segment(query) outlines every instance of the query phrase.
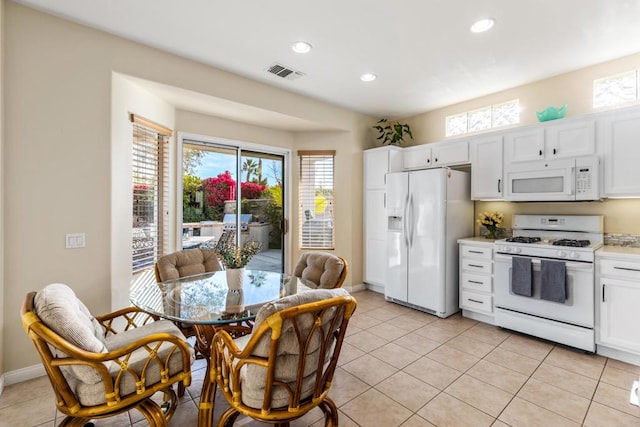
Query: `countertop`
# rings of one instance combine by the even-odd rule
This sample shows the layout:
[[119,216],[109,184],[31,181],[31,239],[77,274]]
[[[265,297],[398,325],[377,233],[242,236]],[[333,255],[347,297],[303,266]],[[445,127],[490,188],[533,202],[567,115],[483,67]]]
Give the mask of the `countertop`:
[[462,238],[457,240],[458,243],[463,243],[482,244],[488,246],[493,246],[494,243],[496,239],[488,239],[484,237],[476,236],[478,237],[472,237]]
[[640,248],[636,247],[621,246],[617,246],[605,245],[596,251],[595,254],[599,257],[614,256],[617,258],[627,258],[634,261],[640,261]]

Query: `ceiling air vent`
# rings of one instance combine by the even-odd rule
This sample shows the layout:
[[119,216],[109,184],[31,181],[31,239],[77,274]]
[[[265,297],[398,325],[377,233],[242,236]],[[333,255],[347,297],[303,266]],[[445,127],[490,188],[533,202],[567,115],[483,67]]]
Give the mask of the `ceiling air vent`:
[[266,70],[270,73],[282,78],[289,80],[295,80],[305,75],[305,74],[299,71],[294,70],[281,64],[275,63]]

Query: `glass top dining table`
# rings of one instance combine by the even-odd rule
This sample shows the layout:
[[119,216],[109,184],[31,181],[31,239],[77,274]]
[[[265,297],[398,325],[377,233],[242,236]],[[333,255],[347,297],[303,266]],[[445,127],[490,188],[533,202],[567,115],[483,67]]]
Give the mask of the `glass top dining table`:
[[152,270],[144,272],[132,281],[130,289],[130,300],[133,305],[147,312],[169,320],[197,325],[221,325],[254,319],[259,309],[266,303],[303,291],[318,288],[313,283],[294,276],[282,273],[247,269],[244,273],[241,287],[230,289],[227,283],[227,271],[217,271],[183,277],[158,283]]

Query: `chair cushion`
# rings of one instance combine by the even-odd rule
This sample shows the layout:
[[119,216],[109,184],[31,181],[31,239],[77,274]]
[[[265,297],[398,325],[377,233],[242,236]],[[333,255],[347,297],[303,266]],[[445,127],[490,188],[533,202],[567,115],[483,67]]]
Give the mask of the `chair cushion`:
[[[277,354],[277,363],[275,371],[275,378],[293,386],[297,377],[300,349],[292,321],[287,320],[282,325]],[[341,296],[350,295],[345,289],[321,289],[302,292],[264,305],[257,314],[253,329],[254,331],[271,315],[287,308]],[[265,368],[251,364],[244,366],[241,372],[242,380],[242,402],[248,406],[255,408],[261,408],[264,396],[267,373]],[[320,352],[321,338],[318,331],[311,339],[303,372],[302,398],[306,398],[312,393],[315,383],[317,366],[320,358]],[[289,395],[283,387],[274,387],[272,391],[272,408],[285,406],[289,404]],[[252,354],[261,357],[268,357],[271,340],[270,333],[266,333],[257,343]],[[306,332],[312,327],[315,321],[315,316],[310,313],[305,313],[297,317],[299,329]],[[322,321],[325,331],[335,316],[336,308],[325,311]],[[326,349],[326,356],[331,353],[333,346]],[[246,344],[242,341],[235,341],[240,345]]]
[[339,279],[344,267],[344,262],[338,257],[329,253],[315,252],[304,252],[301,256],[294,270],[293,275],[312,282],[320,288],[329,289],[334,288]]
[[158,260],[156,265],[159,275],[161,281],[173,280],[182,277],[209,272],[221,270],[220,264],[214,250],[194,249],[187,249],[163,256]]
[[[160,320],[123,332],[109,336],[106,340],[106,345],[110,352],[153,334],[160,333],[168,333],[186,341],[185,337],[171,321]],[[104,385],[87,383],[80,381],[76,378],[67,378],[78,399],[83,405],[90,406],[102,404],[106,402]],[[154,360],[146,370],[145,383],[147,387],[160,382],[161,378],[160,363],[166,359],[174,345],[167,342],[161,345],[158,351],[159,360]],[[148,359],[149,352],[141,348],[132,353],[127,365],[137,373],[140,373]],[[122,376],[119,388],[121,397],[136,392],[135,378],[125,371]],[[173,375],[183,370],[182,355],[181,351],[176,351],[169,357],[169,375]],[[120,366],[113,362],[110,368],[111,375],[114,379],[120,371]],[[190,347],[191,358],[189,364],[194,361],[194,350]],[[156,346],[152,342],[150,346]]]
[[[72,289],[63,284],[56,283],[48,285],[36,294],[34,301],[35,311],[39,318],[50,328],[59,335],[71,343],[84,350],[95,353],[104,353],[108,351],[104,341],[104,329],[91,314],[87,308],[76,296]],[[79,380],[91,384],[101,382],[101,377],[95,370],[87,366],[73,364],[70,368],[72,375],[77,376]],[[56,357],[62,357],[67,355],[55,348],[51,348]]]

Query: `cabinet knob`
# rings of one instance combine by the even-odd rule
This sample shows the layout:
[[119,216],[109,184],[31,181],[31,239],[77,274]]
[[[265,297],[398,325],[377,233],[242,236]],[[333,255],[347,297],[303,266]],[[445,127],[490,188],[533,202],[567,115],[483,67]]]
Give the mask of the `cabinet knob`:
[[501,191],[501,179],[498,179],[498,182],[497,187],[498,187],[497,189],[499,194]]
[[539,150],[539,156],[542,156],[543,155],[543,151],[541,150]]
[[438,162],[438,158],[435,158],[435,162],[437,163]]
[[556,148],[553,149],[553,154],[555,155],[557,152]]
[[430,163],[430,159],[427,159],[427,163]]

